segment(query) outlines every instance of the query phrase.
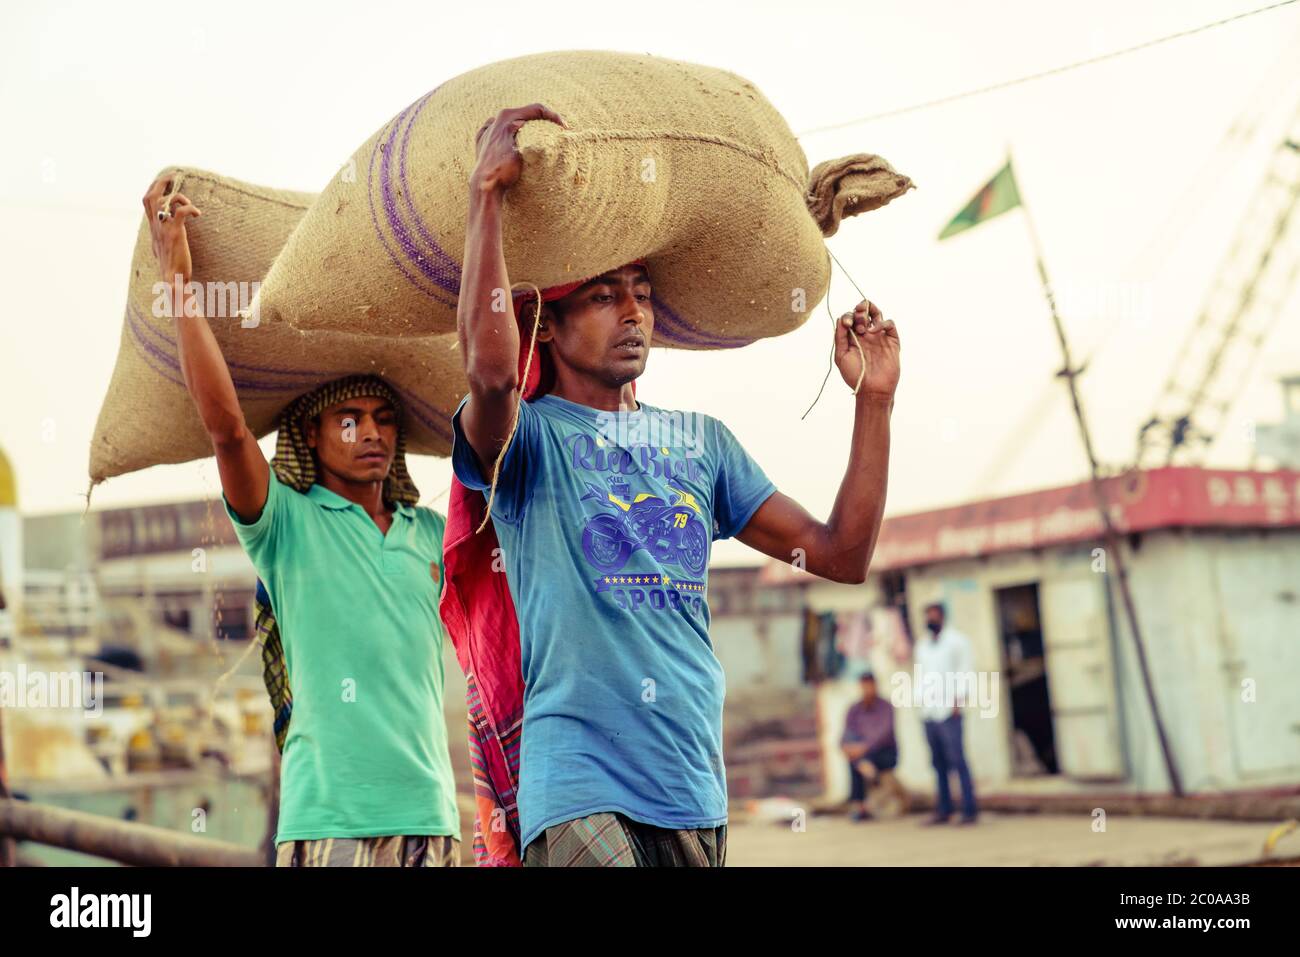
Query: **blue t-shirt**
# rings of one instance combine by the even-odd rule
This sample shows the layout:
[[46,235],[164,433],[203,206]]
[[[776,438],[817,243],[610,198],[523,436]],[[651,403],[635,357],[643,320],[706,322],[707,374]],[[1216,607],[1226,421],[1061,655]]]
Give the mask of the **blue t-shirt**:
[[[662,828],[704,828],[726,823],[727,808],[721,734],[725,681],[709,637],[707,566],[712,541],[737,535],[776,488],[723,424],[708,415],[665,411],[641,402],[636,412],[605,412],[550,395],[521,404],[518,429],[503,462],[491,512],[519,622],[525,701],[518,800],[524,848],[548,826],[607,810]],[[454,416],[453,466],[457,478],[469,488],[486,489],[489,484],[460,428],[464,400]]]

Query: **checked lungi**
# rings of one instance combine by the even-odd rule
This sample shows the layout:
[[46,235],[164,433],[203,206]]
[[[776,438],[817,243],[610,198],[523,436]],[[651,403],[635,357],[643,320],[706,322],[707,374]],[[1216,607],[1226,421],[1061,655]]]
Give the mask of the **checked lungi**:
[[634,821],[621,814],[603,812],[550,827],[528,845],[525,854],[524,867],[724,867],[726,847],[726,826],[698,829],[665,829]]
[[399,836],[366,838],[331,838],[289,841],[277,845],[276,867],[447,867],[460,865],[460,840],[449,836]]

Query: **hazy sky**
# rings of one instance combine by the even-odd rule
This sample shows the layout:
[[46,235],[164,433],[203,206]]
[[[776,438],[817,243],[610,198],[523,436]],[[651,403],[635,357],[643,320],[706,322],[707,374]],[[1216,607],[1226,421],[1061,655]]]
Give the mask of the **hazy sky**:
[[[148,3],[9,5],[0,44],[0,268],[6,300],[0,356],[0,443],[16,466],[24,512],[80,508],[91,432],[116,356],[127,274],[144,189],[159,167],[187,163],[266,185],[318,191],[356,147],[398,110],[446,78],[494,60],[551,49],[605,48],[710,63],[752,79],[799,132],[1056,66],[1264,5],[1262,0],[775,3],[513,4],[387,4],[342,4]],[[854,152],[878,152],[919,185],[891,207],[848,221],[829,245],[857,282],[901,327],[903,370],[895,411],[888,511],[899,513],[1080,479],[1085,466],[1062,383],[1052,375],[1061,363],[1019,212],[940,244],[934,236],[1013,149],[1078,355],[1095,354],[1083,388],[1103,459],[1126,459],[1270,152],[1300,100],[1299,4],[1100,65],[932,109],[800,138],[810,163]],[[821,515],[828,513],[844,468],[853,406],[837,374],[808,420],[800,421],[825,372],[831,330],[823,306],[800,331],[727,354],[654,351],[638,392],[656,405],[706,411],[726,422],[782,489]],[[1300,328],[1294,294],[1235,410],[1214,461],[1242,465],[1248,452],[1244,422],[1281,416],[1275,376],[1300,370]],[[94,507],[215,495],[216,470],[209,460],[116,478],[95,490]],[[416,459],[411,468],[427,499],[447,488],[445,460]],[[858,299],[837,270],[830,302],[841,313]],[[723,560],[748,554],[736,546],[717,552]]]

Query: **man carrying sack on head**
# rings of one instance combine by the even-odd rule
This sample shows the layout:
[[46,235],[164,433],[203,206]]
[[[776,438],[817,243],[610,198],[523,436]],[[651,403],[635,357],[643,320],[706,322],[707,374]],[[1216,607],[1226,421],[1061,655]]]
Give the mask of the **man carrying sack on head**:
[[269,467],[239,405],[229,369],[195,296],[186,291],[192,269],[185,222],[201,213],[163,177],[143,197],[155,253],[170,295],[184,380],[215,451],[226,508],[239,539],[260,576],[257,631],[263,636],[267,683],[275,710],[276,739],[283,752],[276,866],[447,866],[459,863],[459,822],[442,710],[444,633],[437,612],[444,519],[428,509],[417,508],[418,493],[405,468],[402,402],[387,382],[372,376],[352,376],[330,382],[292,402],[281,415],[276,453]]
[[[890,415],[899,374],[897,331],[868,301],[836,324],[836,362],[847,384],[858,389],[848,468],[829,521],[821,523],[775,487],[725,426],[708,416],[662,410],[637,400],[634,381],[644,372],[655,323],[650,272],[638,261],[567,287],[546,290],[518,318],[499,306],[510,287],[502,240],[503,197],[523,171],[514,136],[527,120],[565,121],[538,103],[502,111],[480,128],[470,188],[468,228],[458,307],[460,344],[470,390],[453,419],[455,478],[447,544],[448,583],[440,606],[472,686],[489,698],[473,733],[479,813],[476,849],[481,862],[549,866],[721,866],[725,860],[727,797],[721,738],[724,675],[710,643],[706,582],[711,540],[733,537],[783,562],[802,554],[807,571],[838,582],[862,583],[881,523],[886,493]],[[488,563],[503,560],[508,592]],[[491,531],[501,548],[479,543]]]

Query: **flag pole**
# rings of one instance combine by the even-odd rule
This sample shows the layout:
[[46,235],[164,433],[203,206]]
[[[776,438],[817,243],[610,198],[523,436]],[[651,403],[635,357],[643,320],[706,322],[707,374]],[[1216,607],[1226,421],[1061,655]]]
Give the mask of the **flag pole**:
[[[1145,648],[1131,591],[1120,536],[1113,523],[1090,432],[1076,380],[1084,369],[1074,367],[1068,342],[1058,310],[1053,290],[1046,267],[1042,249],[1029,207],[1017,181],[1016,186],[1020,206],[1034,252],[1038,274],[1062,352],[1063,368],[1056,374],[1066,381],[1084,449],[1089,465],[1091,490],[1103,527],[1103,536],[1109,560],[1113,563],[1147,698],[1173,795],[1183,797],[1182,781],[1169,742],[1157,702]],[[1009,150],[1006,164],[1014,171]]]

